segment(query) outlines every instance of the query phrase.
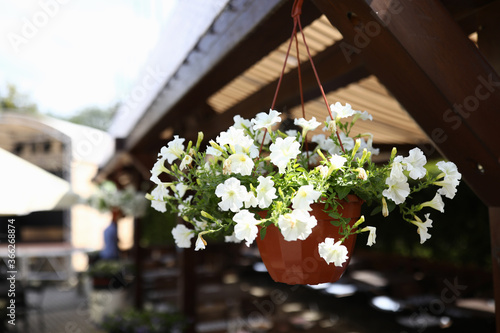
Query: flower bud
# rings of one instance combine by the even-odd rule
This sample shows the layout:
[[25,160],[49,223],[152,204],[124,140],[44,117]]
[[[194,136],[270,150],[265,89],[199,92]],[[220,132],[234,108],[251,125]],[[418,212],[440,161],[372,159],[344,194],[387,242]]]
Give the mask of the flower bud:
[[382,197],[382,215],[385,217],[387,217],[389,214],[387,203],[385,197]]
[[359,137],[358,139],[356,139],[354,148],[353,148],[352,153],[352,157],[353,159],[359,149],[361,145],[361,140]]
[[209,143],[213,148],[218,150],[222,152],[225,152],[225,150],[221,147],[216,142],[212,140],[210,140]]
[[358,226],[364,222],[365,222],[365,218],[363,214],[353,226],[352,229],[353,227],[353,229],[358,227]]
[[391,155],[390,160],[392,161],[395,157],[397,153],[397,151],[396,147],[393,147],[392,152],[391,150]]
[[203,141],[204,135],[202,131],[200,131],[199,133],[198,131],[198,136],[196,145],[196,149],[198,150],[200,146],[202,141]]
[[331,132],[336,132],[337,129],[336,122],[335,120],[330,120],[328,123],[327,129]]
[[205,218],[212,220],[214,220],[214,218],[208,213],[204,211],[200,211],[202,212],[200,214]]
[[364,165],[368,156],[368,151],[365,147],[363,150],[362,156],[359,162],[360,165]]

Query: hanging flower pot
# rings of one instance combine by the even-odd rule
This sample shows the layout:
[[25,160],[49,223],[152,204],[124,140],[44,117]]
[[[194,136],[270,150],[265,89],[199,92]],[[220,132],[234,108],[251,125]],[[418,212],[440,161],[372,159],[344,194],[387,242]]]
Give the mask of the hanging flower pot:
[[[366,111],[355,110],[348,104],[337,103],[329,105],[313,63],[299,19],[302,0],[295,0],[292,13],[294,25],[285,59],[286,64],[292,44],[296,43],[297,54],[296,59],[300,59],[297,32],[298,28],[326,106],[327,116],[322,123],[314,117],[306,119],[303,91],[300,81],[300,66],[297,66],[302,110],[302,117],[293,121],[300,131],[294,130],[281,131],[278,124],[282,121],[281,113],[274,109],[279,88],[286,66],[283,67],[269,112],[259,112],[251,119],[234,116],[234,124],[207,143],[203,133],[199,132],[196,142],[186,140],[177,135],[158,153],[158,159],[151,169],[151,179],[157,186],[146,196],[157,211],[178,214],[188,225],[178,224],[171,232],[178,247],[191,248],[195,237],[195,251],[205,249],[209,235],[223,235],[226,242],[244,242],[249,247],[256,239],[263,260],[274,280],[291,284],[315,284],[339,280],[346,268],[358,233],[368,233],[367,247],[375,244],[376,230],[374,226],[359,226],[366,221],[360,214],[361,204],[365,201],[374,207],[373,212],[388,216],[398,205],[401,218],[415,227],[421,243],[430,238],[429,230],[433,225],[428,208],[444,212],[443,196],[452,199],[462,176],[454,163],[441,161],[436,164],[439,174],[432,174],[426,170],[427,159],[419,148],[413,148],[405,158],[394,149],[385,163],[374,163],[371,156],[379,153],[379,149],[373,147],[373,134],[351,131],[357,121],[370,121],[374,118]],[[412,194],[432,186],[438,186],[434,199],[421,203],[409,203]],[[345,198],[347,193],[354,194],[338,204],[336,198]],[[330,216],[341,217],[336,223]],[[321,129],[325,134],[313,133]],[[324,212],[325,203],[330,214]]]
[[[332,224],[332,219],[324,210],[324,204],[320,203],[311,204],[311,215],[315,216],[318,224],[312,230],[311,234],[304,240],[286,241],[278,227],[272,225],[268,226],[264,238],[258,237],[256,239],[262,260],[274,281],[286,283],[291,285],[298,284],[315,284],[338,281],[344,273],[349,263],[356,239],[356,233],[350,236],[342,243],[348,249],[348,259],[339,267],[332,263],[328,264],[319,254],[318,245],[327,238],[340,239],[339,231],[340,227]],[[338,208],[343,217],[351,219],[350,223],[351,227],[358,219],[363,201],[354,195],[348,195],[348,201],[342,200],[339,204],[344,208]],[[265,216],[265,212],[261,212],[260,216]]]

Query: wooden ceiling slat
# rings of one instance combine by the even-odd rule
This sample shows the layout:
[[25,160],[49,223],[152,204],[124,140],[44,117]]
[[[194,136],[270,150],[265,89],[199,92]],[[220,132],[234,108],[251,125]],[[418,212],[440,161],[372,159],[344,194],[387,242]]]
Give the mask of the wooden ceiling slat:
[[[317,54],[314,58],[314,62],[317,70],[321,72],[323,85],[336,89],[368,76],[361,62],[356,59],[347,64],[343,65],[345,59],[339,45],[334,45]],[[212,137],[232,124],[232,119],[234,115],[238,114],[249,119],[259,112],[268,110],[271,105],[272,99],[274,95],[277,83],[276,80],[271,82],[254,94],[232,107],[224,113],[205,124],[206,133],[206,137]],[[284,76],[275,108],[282,111],[285,106],[292,107],[300,103],[298,92],[296,68]],[[310,63],[306,62],[301,67],[303,84],[306,100],[319,96],[319,91],[316,80],[310,67]],[[330,60],[333,59],[336,66],[332,66]]]

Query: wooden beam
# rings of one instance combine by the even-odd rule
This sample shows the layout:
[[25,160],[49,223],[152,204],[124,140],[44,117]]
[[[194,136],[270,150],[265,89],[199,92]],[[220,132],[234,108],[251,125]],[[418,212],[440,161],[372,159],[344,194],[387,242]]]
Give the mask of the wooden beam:
[[[358,81],[370,75],[364,66],[361,57],[353,57],[352,61],[347,62],[338,43],[336,43],[313,57],[314,64],[319,73],[320,79],[325,91],[332,91]],[[274,96],[278,81],[278,79],[263,87],[258,91],[251,95],[232,107],[222,114],[212,118],[208,123],[203,124],[206,138],[213,138],[220,132],[226,129],[233,124],[233,116],[239,115],[245,118],[250,118],[259,112],[268,111],[271,105]],[[294,69],[284,75],[275,107],[276,110],[282,110],[286,107],[290,109],[300,103],[298,80],[298,69]],[[301,75],[305,101],[315,98],[320,96],[320,91],[309,60],[301,65]]]
[[[406,0],[394,1],[374,0],[369,4],[361,0],[312,0],[345,37],[344,51],[347,58],[360,54],[367,66],[405,107],[434,143],[441,153],[457,164],[466,181],[479,197],[489,206],[500,206],[500,194],[492,184],[500,184],[500,149],[497,125],[500,121],[498,109],[500,102],[500,78],[464,34],[442,5],[435,1],[414,1]],[[428,147],[428,151],[433,151],[434,147]]]
[[447,8],[454,19],[460,26],[466,35],[469,35],[474,32],[481,30],[484,25],[484,16],[496,16],[500,9],[500,0],[479,0],[472,2],[466,0],[462,1],[450,0],[442,1],[446,8]]
[[478,47],[481,52],[496,71],[498,75],[500,72],[500,45],[499,41],[500,31],[500,0],[494,3],[496,8],[488,8],[491,10],[484,10],[475,15],[479,25],[478,36]]
[[[482,27],[478,32],[478,47],[499,74],[500,71],[500,46],[498,42],[498,37],[500,33],[500,23],[498,20],[498,12],[483,11],[478,14]],[[489,210],[491,241],[492,266],[495,298],[496,320],[497,332],[500,332],[500,207],[490,207]]]

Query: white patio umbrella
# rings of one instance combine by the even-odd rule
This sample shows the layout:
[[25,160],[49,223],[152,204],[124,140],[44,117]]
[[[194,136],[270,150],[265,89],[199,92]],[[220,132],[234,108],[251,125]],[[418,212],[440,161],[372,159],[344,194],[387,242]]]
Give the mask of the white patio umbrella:
[[0,215],[25,215],[37,211],[57,210],[68,208],[79,201],[79,196],[73,193],[68,182],[13,154],[0,148]]

